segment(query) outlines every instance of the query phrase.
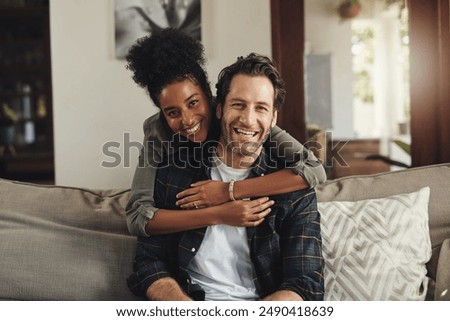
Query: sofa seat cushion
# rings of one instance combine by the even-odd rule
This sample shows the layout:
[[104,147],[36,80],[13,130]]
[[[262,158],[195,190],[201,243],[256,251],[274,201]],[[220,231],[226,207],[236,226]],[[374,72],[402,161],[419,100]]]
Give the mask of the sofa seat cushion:
[[135,238],[128,234],[125,218],[124,207],[128,198],[128,191],[113,190],[95,191],[76,188],[52,186],[44,186],[0,180],[0,256],[2,260],[0,267],[0,299],[7,300],[125,300],[136,299],[127,288],[126,278],[131,272],[135,249]]

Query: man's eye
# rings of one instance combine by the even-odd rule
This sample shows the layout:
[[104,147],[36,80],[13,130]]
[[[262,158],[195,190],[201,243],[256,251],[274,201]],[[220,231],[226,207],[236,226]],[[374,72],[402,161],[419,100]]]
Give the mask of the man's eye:
[[264,112],[268,110],[269,109],[265,106],[256,106],[256,109],[260,111],[263,111]]

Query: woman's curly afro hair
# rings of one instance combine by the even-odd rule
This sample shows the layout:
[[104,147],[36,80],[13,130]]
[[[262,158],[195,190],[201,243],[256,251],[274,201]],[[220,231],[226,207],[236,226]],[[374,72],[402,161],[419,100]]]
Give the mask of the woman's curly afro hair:
[[133,80],[140,86],[148,90],[150,96],[156,106],[160,107],[158,97],[165,86],[174,82],[186,79],[190,79],[200,86],[211,101],[212,97],[211,90],[204,67],[205,61],[203,45],[198,41],[177,29],[169,28],[154,32],[150,35],[139,39],[130,49],[126,59],[128,63],[126,67],[133,72]]

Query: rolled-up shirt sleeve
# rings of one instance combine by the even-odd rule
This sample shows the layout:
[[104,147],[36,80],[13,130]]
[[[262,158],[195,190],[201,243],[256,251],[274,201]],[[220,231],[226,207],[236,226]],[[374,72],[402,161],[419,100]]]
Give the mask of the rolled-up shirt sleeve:
[[316,158],[312,151],[309,150],[288,133],[277,126],[275,126],[271,131],[268,141],[271,156],[281,160],[283,163],[283,167],[291,168],[294,172],[303,177],[309,185],[309,187],[313,187],[326,181],[327,178],[325,170],[320,160]]
[[146,167],[140,168],[139,165],[136,169],[130,193],[130,197],[126,206],[126,215],[128,229],[130,234],[138,236],[148,236],[146,230],[146,226],[149,220],[153,219],[154,213],[159,209],[155,207],[153,195],[156,172],[156,168]]

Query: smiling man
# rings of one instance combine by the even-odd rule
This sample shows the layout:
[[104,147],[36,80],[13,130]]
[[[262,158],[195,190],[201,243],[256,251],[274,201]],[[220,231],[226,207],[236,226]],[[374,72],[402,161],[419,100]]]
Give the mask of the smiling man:
[[[217,225],[180,233],[139,239],[133,273],[128,280],[129,288],[138,295],[144,295],[153,300],[322,300],[324,292],[323,273],[323,259],[321,253],[320,220],[314,188],[289,193],[279,194],[271,197],[274,203],[269,214],[261,224],[255,227],[237,227],[225,225]],[[278,169],[277,160],[269,158],[270,153],[266,153],[264,144],[269,137],[270,130],[276,123],[278,110],[282,106],[285,94],[284,83],[271,61],[265,56],[251,54],[245,58],[240,58],[232,65],[221,71],[217,87],[217,105],[216,115],[221,123],[221,135],[214,149],[208,148],[201,167],[184,169],[176,164],[160,169],[155,187],[155,201],[164,207],[174,206],[179,188],[187,187],[190,183],[200,179],[211,179],[230,182],[230,198],[234,200],[233,189],[234,181],[268,174]],[[196,156],[193,151],[182,154],[173,161],[187,161]],[[235,202],[246,202],[246,200],[235,200]]]
[[264,76],[254,76],[243,74],[238,74],[231,80],[229,91],[224,101],[219,103],[216,114],[221,121],[221,135],[218,147],[222,147],[226,150],[219,150],[219,157],[223,157],[226,164],[236,168],[247,167],[254,163],[256,157],[260,154],[263,143],[266,141],[272,127],[276,125],[277,113],[273,105],[274,95],[274,88],[270,80]]

